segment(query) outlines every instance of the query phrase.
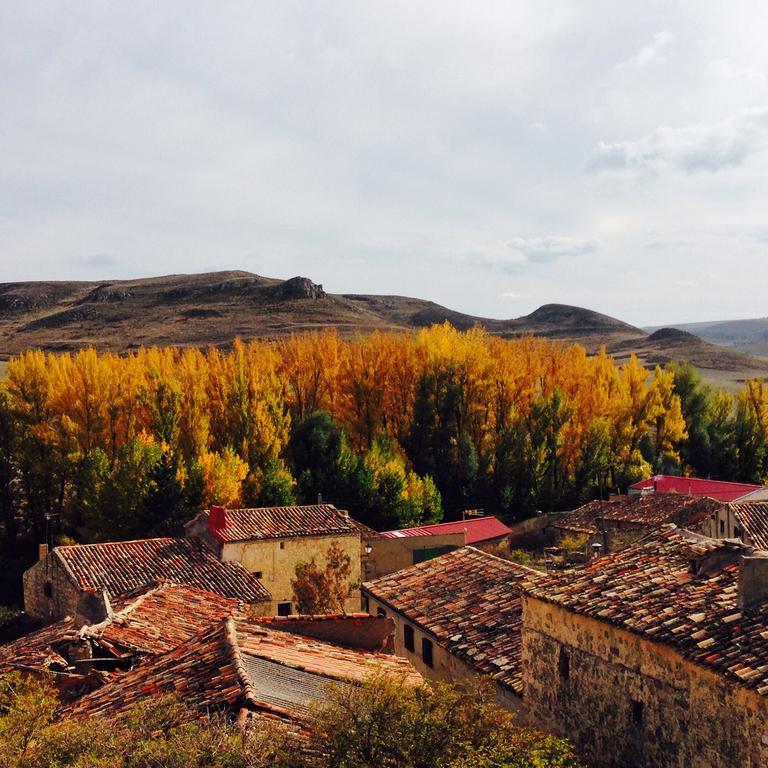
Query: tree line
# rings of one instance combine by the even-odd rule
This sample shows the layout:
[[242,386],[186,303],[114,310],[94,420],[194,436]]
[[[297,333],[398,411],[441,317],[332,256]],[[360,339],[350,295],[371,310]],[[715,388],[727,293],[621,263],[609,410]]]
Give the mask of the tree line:
[[750,381],[736,397],[707,387],[689,365],[647,370],[634,357],[619,366],[605,351],[590,357],[583,348],[530,337],[506,341],[477,329],[459,333],[446,323],[411,334],[379,333],[346,341],[330,330],[273,341],[235,342],[231,350],[151,348],[123,356],[86,349],[70,355],[30,351],[11,360],[0,388],[0,522],[5,543],[43,541],[50,531],[85,542],[176,533],[193,512],[211,503],[251,506],[316,502],[318,497],[345,507],[374,528],[383,529],[453,519],[469,506],[520,519],[540,510],[568,508],[597,495],[600,488],[621,488],[654,472],[687,472],[729,480],[762,481],[768,473],[768,390],[762,381]]

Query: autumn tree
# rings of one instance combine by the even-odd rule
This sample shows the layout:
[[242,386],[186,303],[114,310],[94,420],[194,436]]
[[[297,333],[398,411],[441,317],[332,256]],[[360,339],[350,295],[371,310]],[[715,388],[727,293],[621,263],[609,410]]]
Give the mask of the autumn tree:
[[345,603],[357,586],[349,582],[352,571],[352,559],[340,546],[337,541],[333,541],[326,552],[324,565],[319,565],[314,558],[306,562],[297,564],[294,577],[291,582],[298,613],[312,615],[332,613],[345,613]]

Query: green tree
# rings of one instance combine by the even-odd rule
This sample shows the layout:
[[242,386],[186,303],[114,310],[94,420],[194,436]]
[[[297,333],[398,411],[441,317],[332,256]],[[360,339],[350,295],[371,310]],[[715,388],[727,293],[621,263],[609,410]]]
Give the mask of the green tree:
[[329,692],[329,701],[318,710],[312,729],[327,755],[327,768],[490,768],[495,765],[510,768],[577,768],[578,762],[569,746],[563,741],[516,726],[513,717],[493,704],[493,693],[489,687],[463,690],[444,684],[412,686],[400,678],[375,675],[359,686],[351,686]]

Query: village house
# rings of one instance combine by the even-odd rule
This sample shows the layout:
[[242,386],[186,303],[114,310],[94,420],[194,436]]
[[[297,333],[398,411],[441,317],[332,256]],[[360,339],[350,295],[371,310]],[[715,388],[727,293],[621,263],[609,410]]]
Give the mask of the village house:
[[41,547],[41,559],[23,574],[24,606],[28,616],[48,621],[75,615],[82,595],[88,592],[100,594],[104,591],[111,600],[133,590],[155,584],[162,580],[191,586],[253,605],[257,613],[272,613],[272,597],[259,578],[237,562],[221,562],[203,540],[193,538],[164,538],[119,542],[55,547],[50,553]]
[[588,566],[529,584],[523,597],[522,668],[524,699],[531,715],[543,728],[570,738],[596,768],[718,768],[768,765],[768,553],[755,551],[739,542],[716,540],[667,525],[621,552],[593,560]]
[[495,686],[497,703],[506,709],[516,711],[521,709],[522,675],[520,651],[522,622],[521,588],[525,582],[542,578],[539,572],[471,547],[464,547],[364,584],[362,590],[368,613],[395,620],[395,652],[410,661],[425,678],[469,685],[485,680]]
[[741,500],[751,500],[768,499],[768,487],[760,485],[713,480],[691,477],[664,475],[656,475],[631,485],[628,489],[628,495],[675,494],[694,496],[702,496],[725,502],[733,502]]
[[744,543],[761,550],[768,550],[768,502],[741,500],[737,502],[722,505],[706,521],[705,525],[701,529],[704,534],[716,538],[726,538],[741,539]]
[[[272,595],[273,605],[270,613],[289,616],[295,609],[292,584],[297,565],[314,559],[322,568],[328,548],[335,543],[351,559],[350,583],[355,585],[361,582],[361,553],[363,548],[361,526],[350,517],[349,513],[330,504],[304,506],[239,509],[227,509],[215,506],[197,516],[184,527],[188,536],[203,538],[223,563],[238,563],[257,578]],[[346,601],[345,610],[352,612],[360,610],[359,589],[354,589],[351,597]]]
[[383,532],[370,541],[371,551],[365,561],[365,579],[369,580],[392,573],[468,545],[499,555],[508,554],[511,529],[493,515]]
[[553,543],[559,544],[565,536],[584,540],[586,553],[591,556],[594,544],[604,554],[619,551],[667,523],[674,523],[682,527],[697,529],[708,524],[711,517],[717,513],[722,505],[717,501],[704,497],[660,493],[644,495],[614,496],[608,501],[594,500],[566,514],[552,518],[551,525]]
[[242,601],[187,585],[162,582],[154,585],[145,586],[111,599],[106,592],[82,591],[75,613],[0,647],[0,670],[16,669],[29,672],[54,673],[57,679],[61,676],[83,676],[93,670],[108,672],[130,668],[145,658],[166,652],[216,622],[228,616],[246,616],[246,606]]
[[[257,621],[229,617],[190,638],[173,650],[149,660],[78,699],[64,712],[68,716],[104,715],[114,718],[147,698],[165,694],[177,695],[189,707],[202,713],[221,712],[244,723],[248,718],[268,716],[290,722],[306,720],[314,704],[325,699],[330,689],[358,685],[374,672],[404,676],[407,681],[417,685],[423,680],[406,660],[393,655],[337,645],[300,634],[297,626],[286,624],[292,631],[277,630],[278,623],[261,624]],[[391,630],[391,623],[369,617],[319,617],[314,623],[335,626],[335,636],[342,636],[345,627],[352,630],[344,635],[349,646],[362,625],[376,625],[382,643]]]

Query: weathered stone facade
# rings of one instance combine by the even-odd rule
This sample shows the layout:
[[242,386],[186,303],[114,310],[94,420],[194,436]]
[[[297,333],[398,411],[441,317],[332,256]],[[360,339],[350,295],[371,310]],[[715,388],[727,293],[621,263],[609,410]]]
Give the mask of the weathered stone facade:
[[53,554],[48,554],[23,574],[24,602],[25,612],[33,618],[48,621],[68,615],[74,615],[81,592],[76,586],[60,561]]
[[525,703],[532,719],[546,729],[570,738],[596,768],[756,768],[768,765],[768,702],[764,696],[683,658],[675,650],[613,626],[528,596],[524,598],[524,624],[522,640],[522,661]]

